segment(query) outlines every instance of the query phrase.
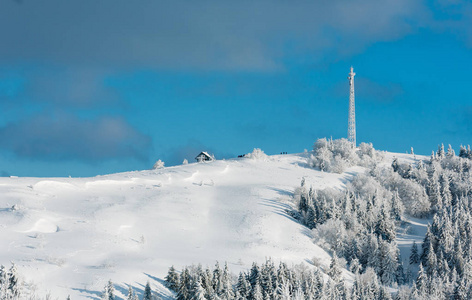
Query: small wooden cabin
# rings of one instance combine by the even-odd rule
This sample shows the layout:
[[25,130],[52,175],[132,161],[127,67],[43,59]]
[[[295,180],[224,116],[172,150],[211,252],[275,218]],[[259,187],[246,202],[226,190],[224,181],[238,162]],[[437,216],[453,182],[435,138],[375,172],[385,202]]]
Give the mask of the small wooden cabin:
[[214,157],[206,152],[204,151],[202,152],[194,158],[199,162],[208,161],[213,161],[214,159]]

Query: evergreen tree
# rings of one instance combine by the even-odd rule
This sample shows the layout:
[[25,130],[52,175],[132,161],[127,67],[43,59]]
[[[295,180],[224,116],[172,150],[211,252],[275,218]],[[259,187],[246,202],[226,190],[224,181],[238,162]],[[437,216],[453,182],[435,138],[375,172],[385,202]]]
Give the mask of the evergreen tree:
[[379,290],[379,296],[378,300],[392,300],[391,294],[387,291],[385,287],[381,287]]
[[259,283],[260,282],[256,282],[252,290],[251,297],[250,299],[253,300],[264,300],[263,297],[262,289]]
[[[1,265],[0,268],[0,297],[8,298],[10,295],[9,290],[9,286],[10,286],[8,273],[5,267],[6,266]],[[1,299],[3,300],[3,298],[0,298]]]
[[461,281],[455,285],[453,297],[454,300],[466,300],[470,299],[467,297],[467,288],[468,288],[463,279]]
[[439,145],[441,146],[438,145],[438,150],[436,155],[438,159],[443,159],[445,156],[444,144]]
[[[193,297],[190,299],[195,300],[205,300],[205,291],[202,286],[201,281],[201,279],[197,280],[195,280],[193,290]],[[226,299],[232,299],[230,298],[223,298]]]
[[278,283],[280,284],[277,290],[277,295],[278,295],[277,299],[284,300],[290,300],[291,298],[290,288],[290,284],[285,280],[283,280]]
[[188,268],[184,268],[184,269],[180,275],[179,285],[179,289],[177,292],[177,300],[186,300],[190,299],[190,295],[192,288],[192,284],[191,279]]
[[418,252],[418,248],[416,242],[417,241],[414,241],[410,251],[411,253],[409,259],[410,266],[411,265],[418,264],[420,260]]
[[131,285],[129,285],[127,297],[126,299],[129,300],[138,300],[138,297],[133,289]]
[[332,257],[328,274],[335,282],[339,282],[341,279],[341,270],[339,264],[338,258],[336,254],[336,252],[334,252]]
[[19,298],[20,294],[20,283],[17,269],[15,264],[13,262],[8,273],[8,280],[5,282],[8,282],[8,292],[12,297],[16,299]]
[[360,272],[361,270],[361,266],[358,258],[357,257],[353,259],[352,259],[350,263],[350,267],[349,270],[354,274],[356,274]]
[[171,266],[169,269],[167,276],[165,278],[166,285],[169,289],[173,291],[177,291],[178,290],[179,282],[179,276],[177,272],[174,267],[175,266]]
[[[149,280],[146,284],[144,291],[143,298],[143,300],[152,300],[152,292],[151,287],[149,282]],[[187,299],[189,298],[185,298],[183,299]]]
[[253,263],[252,267],[250,271],[249,277],[248,279],[253,289],[256,284],[260,284],[260,271],[258,266],[257,263]]
[[424,271],[423,266],[421,263],[420,265],[417,278],[414,286],[414,290],[416,290],[417,296],[418,297],[420,298],[425,296],[427,293],[428,286],[427,288],[428,281],[426,273]]
[[216,262],[215,267],[213,273],[213,288],[216,294],[219,296],[222,294],[223,290],[223,272],[220,267],[218,262]]
[[397,285],[401,285],[405,284],[405,274],[403,264],[400,253],[398,253],[397,256],[397,268],[395,274],[396,282],[399,284]]
[[241,298],[246,299],[249,297],[251,290],[251,286],[249,282],[246,278],[245,273],[244,275],[241,271],[239,274],[238,281],[236,285],[236,289],[239,294]]
[[114,288],[113,284],[111,280],[109,280],[105,287],[105,291],[103,296],[102,299],[107,300],[115,300],[114,289]]

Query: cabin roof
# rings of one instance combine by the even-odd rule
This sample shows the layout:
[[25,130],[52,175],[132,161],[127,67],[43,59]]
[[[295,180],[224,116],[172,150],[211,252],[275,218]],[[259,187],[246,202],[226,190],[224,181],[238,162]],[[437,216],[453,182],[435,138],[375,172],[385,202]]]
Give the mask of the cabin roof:
[[197,159],[198,159],[198,157],[202,156],[202,155],[210,159],[214,159],[213,158],[208,152],[204,151],[203,151],[194,158]]

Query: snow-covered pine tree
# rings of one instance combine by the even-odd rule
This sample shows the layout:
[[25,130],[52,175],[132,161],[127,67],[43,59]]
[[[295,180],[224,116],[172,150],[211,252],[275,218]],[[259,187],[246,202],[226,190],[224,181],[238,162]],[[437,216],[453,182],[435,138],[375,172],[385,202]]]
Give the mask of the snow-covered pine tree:
[[306,300],[305,294],[304,293],[302,289],[301,288],[297,288],[292,298],[294,300]]
[[380,245],[379,250],[381,266],[381,272],[378,272],[382,283],[386,285],[391,286],[396,282],[396,271],[398,267],[398,262],[396,254],[396,249],[397,249],[396,245],[393,245],[385,241],[380,241]]
[[240,272],[239,275],[238,279],[238,283],[236,285],[236,289],[238,293],[242,299],[248,299],[250,295],[252,287],[247,279],[245,274],[242,272]]
[[259,282],[256,282],[252,290],[251,297],[250,299],[253,300],[264,300],[263,297],[262,289]]
[[[143,300],[152,300],[152,290],[150,284],[150,283],[151,282],[147,281],[144,291],[143,298]],[[187,299],[189,298],[184,298]]]
[[222,275],[221,281],[222,287],[221,296],[223,299],[227,299],[229,300],[234,299],[234,293],[232,288],[231,279],[229,272],[227,263],[225,261],[225,264]]
[[339,264],[338,258],[336,252],[333,252],[329,269],[328,274],[332,279],[336,282],[340,281],[341,277],[341,270]]
[[133,289],[131,285],[129,285],[128,292],[126,300],[138,300],[138,297]]
[[432,277],[433,273],[436,271],[437,267],[437,258],[434,250],[432,246],[432,244],[430,244],[428,251],[428,253],[426,259],[426,272],[428,276]]
[[289,282],[287,280],[283,279],[279,282],[279,286],[277,290],[277,298],[275,299],[285,300],[289,300],[291,299],[290,286]]
[[428,288],[428,278],[426,273],[424,270],[422,263],[420,263],[417,279],[416,280],[413,287],[413,293],[412,291],[413,296],[419,299],[422,299],[426,297]]
[[392,300],[391,294],[388,292],[386,288],[382,286],[383,287],[380,287],[379,291],[379,295],[378,300]]
[[252,287],[253,290],[255,288],[253,287],[257,284],[260,284],[261,279],[260,270],[257,264],[257,263],[254,262],[252,265],[249,275],[248,280]]
[[418,247],[415,240],[413,243],[410,251],[409,264],[411,265],[418,264],[420,261],[420,259],[418,251]]
[[0,295],[5,295],[1,297],[9,298],[9,286],[10,286],[9,282],[9,278],[8,273],[4,265],[1,265],[0,268]]
[[187,267],[185,267],[181,273],[180,275],[179,284],[179,289],[177,292],[177,300],[187,300],[190,298],[190,294],[192,289],[192,284],[191,277],[189,271]]
[[[195,280],[193,288],[193,298],[192,296],[191,300],[205,300],[205,291],[203,287],[202,286],[201,279],[197,279],[199,280]],[[231,298],[226,298],[229,299],[233,299]]]
[[179,282],[179,276],[177,272],[174,267],[175,266],[171,266],[169,269],[167,276],[165,278],[166,285],[169,289],[173,291],[177,291],[178,290]]
[[106,297],[102,299],[106,300],[115,300],[115,296],[114,293],[115,291],[114,286],[111,280],[109,280],[106,285],[105,288],[104,297]]
[[12,265],[9,270],[8,275],[8,281],[7,279],[8,285],[8,292],[14,299],[18,299],[20,297],[21,293],[21,285],[16,266],[13,262]]
[[436,154],[436,157],[441,160],[442,159],[446,156],[445,155],[444,144],[440,144],[442,145],[438,145],[438,150]]

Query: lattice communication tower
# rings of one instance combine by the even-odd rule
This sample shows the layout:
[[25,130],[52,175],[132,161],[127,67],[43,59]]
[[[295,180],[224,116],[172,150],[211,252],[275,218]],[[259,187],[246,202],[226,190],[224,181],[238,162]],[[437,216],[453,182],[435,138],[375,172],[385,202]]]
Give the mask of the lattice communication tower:
[[355,148],[356,146],[356,135],[355,114],[355,103],[354,82],[354,76],[356,75],[353,70],[353,67],[351,66],[349,75],[348,77],[350,86],[349,107],[348,128],[348,141],[352,143]]

